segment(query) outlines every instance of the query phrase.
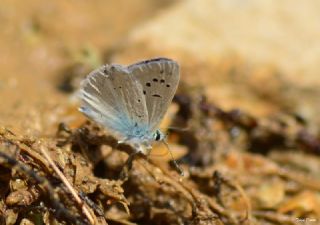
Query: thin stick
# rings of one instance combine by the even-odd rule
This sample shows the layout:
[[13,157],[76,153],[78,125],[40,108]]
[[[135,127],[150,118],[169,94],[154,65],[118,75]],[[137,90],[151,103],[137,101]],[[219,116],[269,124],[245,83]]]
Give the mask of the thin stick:
[[90,210],[87,206],[81,199],[78,195],[76,191],[64,175],[58,168],[47,152],[44,148],[45,147],[41,146],[40,149],[41,152],[47,160],[48,162],[64,184],[65,184],[67,188],[73,196],[76,201],[81,207],[82,210],[84,214],[92,225],[96,224],[94,216],[91,214]]
[[60,203],[56,193],[55,193],[53,188],[49,182],[48,180],[43,177],[40,176],[34,171],[10,156],[0,151],[0,158],[4,158],[6,162],[13,167],[15,167],[24,173],[28,175],[36,181],[39,182],[39,185],[42,185],[44,189],[46,189],[48,196],[52,203],[54,208],[56,209],[56,213],[62,213],[63,216],[71,222],[73,222],[76,224],[83,225],[87,225],[87,223],[82,221],[83,219],[78,217],[78,216],[73,215]]
[[249,225],[251,224],[252,213],[252,209],[250,200],[249,198],[242,187],[241,186],[241,185],[236,182],[231,180],[231,179],[224,177],[223,176],[223,181],[228,185],[231,187],[235,188],[239,193],[242,197],[246,205],[246,214],[244,218],[242,219],[248,221]]

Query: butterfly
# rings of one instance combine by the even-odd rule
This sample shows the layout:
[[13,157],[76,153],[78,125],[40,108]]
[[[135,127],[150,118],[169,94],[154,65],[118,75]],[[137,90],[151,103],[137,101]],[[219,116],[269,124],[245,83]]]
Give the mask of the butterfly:
[[100,124],[113,133],[120,143],[125,143],[131,145],[138,152],[145,154],[149,153],[152,141],[164,141],[166,135],[158,129],[159,125],[165,114],[173,98],[179,83],[180,76],[178,63],[170,59],[164,58],[156,58],[148,60],[141,61],[128,66],[119,65],[117,64],[105,65],[91,72],[81,84],[81,88],[80,95],[83,102],[79,110],[94,121]]

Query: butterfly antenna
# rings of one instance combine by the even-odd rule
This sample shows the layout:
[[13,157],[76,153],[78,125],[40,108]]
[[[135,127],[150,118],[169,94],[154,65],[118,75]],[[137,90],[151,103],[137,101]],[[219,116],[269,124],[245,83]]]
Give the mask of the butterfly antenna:
[[189,127],[182,128],[178,127],[173,127],[171,126],[166,128],[169,130],[173,130],[182,131],[188,131],[189,129]]
[[171,157],[176,170],[177,170],[177,172],[181,175],[179,176],[184,176],[184,173],[182,169],[174,158],[172,153],[167,142],[164,140],[162,140],[163,144],[166,146]]

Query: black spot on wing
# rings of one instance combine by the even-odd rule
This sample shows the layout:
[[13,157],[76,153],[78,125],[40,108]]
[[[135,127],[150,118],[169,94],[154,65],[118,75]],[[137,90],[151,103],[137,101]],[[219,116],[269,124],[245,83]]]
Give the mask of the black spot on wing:
[[154,94],[151,96],[161,98],[161,96],[157,94]]

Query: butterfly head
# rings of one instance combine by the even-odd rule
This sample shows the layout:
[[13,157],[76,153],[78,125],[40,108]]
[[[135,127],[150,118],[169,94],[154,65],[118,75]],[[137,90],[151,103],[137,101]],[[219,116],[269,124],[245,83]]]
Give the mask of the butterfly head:
[[166,137],[166,135],[159,130],[156,130],[153,134],[153,140],[157,141],[161,141],[165,139]]

